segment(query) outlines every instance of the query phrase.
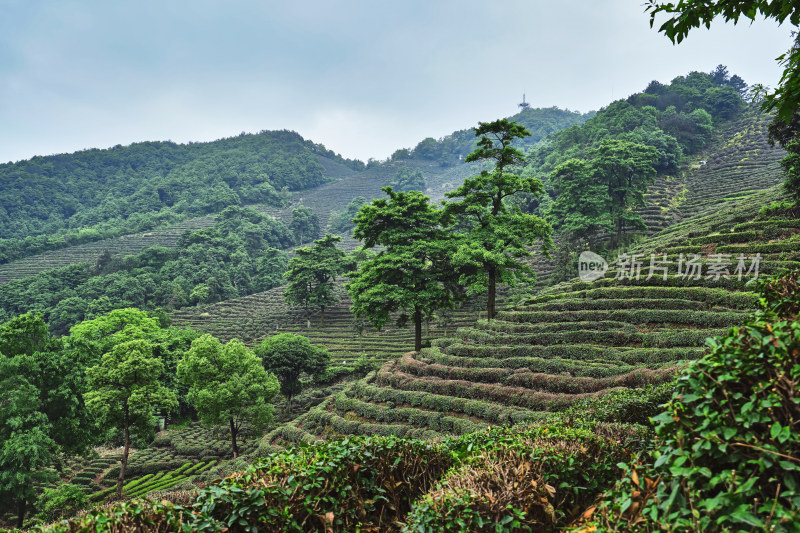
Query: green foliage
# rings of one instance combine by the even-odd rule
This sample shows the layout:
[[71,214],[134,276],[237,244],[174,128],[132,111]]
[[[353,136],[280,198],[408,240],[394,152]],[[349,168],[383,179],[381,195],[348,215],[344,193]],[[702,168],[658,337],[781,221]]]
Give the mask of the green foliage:
[[87,498],[85,492],[80,488],[72,484],[67,483],[63,483],[54,488],[46,488],[40,496],[36,505],[39,510],[39,518],[46,522],[52,522],[62,517],[69,517],[73,516],[87,504]]
[[115,308],[136,307],[153,310],[159,308],[178,308],[197,303],[209,303],[266,290],[280,284],[288,259],[286,253],[276,249],[290,246],[293,240],[288,228],[282,223],[251,209],[229,207],[217,216],[214,227],[184,234],[178,241],[178,248],[150,247],[133,256],[119,257],[110,255],[98,261],[95,266],[77,265],[39,274],[31,278],[12,281],[0,286],[0,317],[5,312],[9,317],[35,309],[41,310],[54,333],[64,334],[73,325],[87,318],[103,314]]
[[271,402],[279,387],[276,377],[266,373],[260,359],[256,356],[239,341],[234,339],[224,346],[215,338],[207,334],[194,340],[191,347],[178,364],[177,370],[179,378],[189,387],[188,400],[197,410],[202,422],[208,425],[229,424],[234,459],[239,455],[236,438],[238,432],[245,423],[255,431],[263,431],[272,421],[273,410]]
[[522,177],[509,171],[523,162],[523,154],[511,145],[513,141],[531,135],[524,127],[506,118],[489,123],[480,123],[474,132],[479,139],[477,148],[467,156],[466,161],[488,161],[495,167],[490,171],[482,170],[479,176],[465,179],[461,186],[445,195],[449,198],[461,198],[445,205],[446,214],[456,216],[456,227],[462,235],[452,261],[453,265],[462,270],[459,282],[467,287],[469,294],[487,292],[487,318],[492,319],[496,313],[495,301],[498,282],[513,285],[518,281],[532,281],[533,271],[521,259],[532,255],[528,248],[538,241],[545,252],[549,249],[551,228],[549,224],[537,216],[522,213],[519,208],[509,209],[503,200],[517,193],[530,193],[538,196],[544,192],[542,183],[534,177]]
[[781,163],[786,175],[785,188],[796,204],[800,203],[800,113],[795,112],[792,116],[790,121],[785,121],[777,119],[773,120],[769,127],[769,140],[771,144],[778,142],[788,153]]
[[316,238],[319,232],[320,228],[318,217],[311,208],[302,205],[292,210],[292,219],[289,228],[294,234],[296,243],[301,245]]
[[40,411],[40,391],[27,377],[35,373],[37,369],[33,358],[27,355],[18,355],[12,358],[0,356],[0,503],[0,510],[11,511],[11,505],[15,505],[14,511],[17,516],[17,526],[22,528],[28,504],[36,499],[36,482],[50,481],[50,476],[44,468],[52,462],[58,450],[57,444],[50,435],[52,428],[45,414]]
[[280,390],[289,400],[302,389],[300,378],[302,374],[307,374],[313,377],[322,374],[328,365],[330,357],[325,349],[312,344],[307,337],[288,333],[281,333],[263,340],[255,350],[256,355],[261,358],[265,369],[276,376],[280,384]]
[[100,364],[87,369],[87,391],[84,395],[87,409],[97,421],[99,426],[106,429],[118,429],[124,433],[124,448],[117,490],[119,496],[122,487],[131,439],[131,434],[140,435],[149,432],[155,424],[154,410],[159,409],[167,412],[177,408],[177,401],[174,393],[161,385],[158,380],[164,369],[163,362],[153,357],[151,345],[146,340],[131,340],[117,344],[102,356]]
[[299,248],[294,251],[295,255],[288,263],[288,268],[284,274],[288,284],[284,292],[284,298],[290,304],[301,306],[305,308],[308,314],[308,307],[319,307],[321,311],[320,327],[324,326],[324,310],[339,300],[334,293],[334,284],[336,276],[344,272],[348,265],[345,260],[347,254],[335,245],[341,241],[341,237],[326,234],[324,238],[315,241],[313,247]]
[[[641,517],[690,531],[760,529],[782,531],[794,530],[800,506],[800,440],[794,428],[800,415],[797,407],[795,382],[800,374],[800,287],[795,273],[766,284],[763,291],[763,308],[741,326],[732,328],[726,336],[710,340],[708,354],[688,367],[678,379],[677,388],[665,411],[653,418],[660,445],[650,478],[661,476],[661,482],[644,497],[623,491],[612,504],[612,516],[631,527]],[[631,501],[637,501],[636,509],[631,507]],[[639,527],[647,531],[646,521]]]
[[353,531],[369,527],[385,531],[407,512],[415,498],[426,490],[451,464],[450,457],[437,446],[421,441],[410,441],[389,437],[354,437],[346,440],[324,442],[311,446],[304,446],[277,453],[255,464],[245,472],[234,474],[204,492],[198,500],[198,509],[226,525],[242,528],[254,527],[268,531],[305,531],[312,530]]
[[390,180],[389,185],[395,190],[404,192],[413,190],[418,191],[425,191],[425,180],[422,172],[418,169],[412,170],[406,167],[402,167],[397,172],[394,177]]
[[8,357],[24,354],[32,355],[33,353],[44,349],[50,339],[49,331],[41,313],[28,312],[18,316],[7,322],[0,325],[0,353]]
[[342,212],[332,211],[329,221],[329,227],[332,232],[337,233],[343,233],[348,231],[355,226],[353,221],[362,205],[367,203],[366,199],[362,196],[358,196],[349,202]]
[[357,318],[366,317],[375,327],[380,328],[394,316],[398,327],[403,327],[411,317],[415,327],[415,350],[421,349],[422,321],[432,317],[437,309],[451,307],[456,296],[453,275],[449,263],[454,241],[443,228],[443,211],[432,206],[428,197],[418,191],[396,192],[390,187],[383,187],[389,199],[382,198],[362,207],[357,216],[354,237],[364,241],[364,248],[383,247],[376,255],[370,256],[360,264],[358,271],[350,274],[351,280],[347,286],[353,303],[351,308]]
[[0,235],[5,236],[0,246],[0,263],[12,260],[24,255],[75,244],[150,229],[188,217],[220,212],[227,206],[254,203],[281,205],[288,194],[281,189],[300,190],[324,183],[323,168],[316,155],[329,152],[292,132],[275,131],[224,139],[210,143],[177,144],[169,142],[146,142],[104,150],[89,150],[70,154],[42,157],[0,166]]
[[445,443],[459,461],[443,478],[439,485],[414,504],[403,531],[492,531],[557,531],[568,524],[592,502],[597,491],[609,486],[616,480],[619,470],[614,462],[626,459],[627,455],[619,446],[590,432],[553,425],[517,429],[499,428],[471,434]]

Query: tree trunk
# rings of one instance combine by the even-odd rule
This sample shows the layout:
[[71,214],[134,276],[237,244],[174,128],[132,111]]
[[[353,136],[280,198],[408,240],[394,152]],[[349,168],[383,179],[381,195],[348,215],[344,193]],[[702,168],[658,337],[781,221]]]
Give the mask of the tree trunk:
[[27,499],[24,497],[19,500],[18,509],[17,528],[22,529],[24,524],[24,519],[27,512]]
[[419,352],[422,347],[422,340],[421,342],[422,334],[422,318],[421,311],[415,308],[414,315],[415,337],[414,341],[415,343],[415,351]]
[[130,444],[130,430],[127,415],[127,406],[126,408],[126,412],[124,432],[124,439],[125,437],[123,455],[121,461],[121,467],[117,482],[116,494],[118,498],[122,496],[122,491],[129,454]]
[[231,437],[233,456],[234,459],[239,456],[239,452],[236,439],[237,435],[237,432],[233,417],[230,417],[230,423]]
[[487,300],[487,318],[490,320],[494,319],[496,312],[496,271],[493,267],[488,270],[488,279],[489,277]]

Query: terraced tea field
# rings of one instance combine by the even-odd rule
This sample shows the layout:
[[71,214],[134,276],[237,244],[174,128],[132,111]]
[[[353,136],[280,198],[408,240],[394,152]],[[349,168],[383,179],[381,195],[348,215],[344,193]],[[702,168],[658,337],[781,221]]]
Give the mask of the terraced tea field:
[[[760,275],[800,268],[800,222],[759,216],[760,207],[782,197],[781,189],[775,188],[719,203],[716,213],[680,223],[640,243],[629,252],[649,257],[651,252],[676,264],[680,253],[697,253],[704,272],[699,279],[669,271],[648,277],[649,261],[638,278],[622,264],[613,264],[604,278],[591,282],[573,281],[546,288],[513,308],[501,311],[494,321],[481,320],[458,329],[455,336],[441,338],[419,353],[410,352],[384,364],[380,370],[349,387],[292,422],[265,436],[265,446],[352,434],[393,434],[429,438],[445,434],[462,434],[484,426],[535,419],[622,388],[636,388],[670,381],[679,367],[703,354],[705,339],[741,322],[758,304],[758,298],[746,285],[753,275],[735,276],[735,258],[739,253],[750,256],[761,253]],[[713,252],[734,258],[726,276],[716,276],[709,269],[716,260]]]

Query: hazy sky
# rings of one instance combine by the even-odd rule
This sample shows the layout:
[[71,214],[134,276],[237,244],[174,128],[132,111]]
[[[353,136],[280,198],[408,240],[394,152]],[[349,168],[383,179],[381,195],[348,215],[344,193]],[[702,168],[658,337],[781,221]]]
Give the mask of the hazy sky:
[[790,28],[763,20],[734,27],[717,20],[710,30],[696,30],[678,47],[650,26],[641,0],[418,0],[295,0],[118,0],[0,0],[0,162],[146,140],[203,141],[267,129],[291,129],[348,157],[384,159],[399,147],[411,147],[427,136],[439,137],[456,130],[515,113],[523,92],[534,107],[558,106],[586,112],[643,89],[653,78],[665,82],[693,70],[709,71],[721,63],[750,83],[776,84],[780,71],[774,59],[791,45]]

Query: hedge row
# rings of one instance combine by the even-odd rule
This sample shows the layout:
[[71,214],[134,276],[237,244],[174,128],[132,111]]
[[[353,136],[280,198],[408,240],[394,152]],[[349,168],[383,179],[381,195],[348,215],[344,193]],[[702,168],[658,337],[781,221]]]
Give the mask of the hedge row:
[[[165,471],[171,471],[182,466],[186,461],[177,459],[167,461],[151,462],[135,464],[128,464],[126,470],[126,477],[133,477],[151,473],[153,474]],[[118,465],[110,469],[103,478],[104,482],[116,482],[122,466]]]
[[625,298],[623,299],[570,299],[556,300],[541,304],[535,308],[517,307],[516,311],[566,311],[599,310],[638,309],[646,309],[695,310],[705,306],[696,301],[666,298]]
[[397,370],[390,370],[386,366],[377,373],[376,380],[377,385],[388,386],[403,390],[421,391],[444,395],[495,402],[505,405],[521,407],[537,411],[556,411],[561,410],[584,398],[597,397],[598,393],[563,394],[535,391],[526,388],[473,382],[461,380],[448,380],[430,377],[420,377]]
[[458,330],[463,339],[482,344],[528,344],[548,346],[550,345],[583,343],[617,345],[640,344],[642,339],[642,334],[637,332],[615,331],[595,331],[591,330],[571,331],[564,331],[552,333],[522,334],[511,334],[475,329],[466,328]]
[[300,442],[312,443],[318,440],[315,436],[307,432],[302,429],[290,424],[286,424],[278,427],[267,434],[262,440],[262,444],[259,448],[259,454],[264,444],[270,445],[276,441],[279,438],[288,443],[302,443]]
[[[605,277],[593,282],[572,282],[569,290],[576,291],[601,287],[620,286],[641,286],[664,287],[697,287],[720,288],[730,290],[742,290],[751,278],[743,276],[741,280],[734,276],[730,277],[722,277],[716,280],[712,278],[703,277],[699,279],[670,275],[665,279],[661,276],[655,276],[648,280],[645,274],[638,279],[632,278],[615,279],[608,271]],[[717,248],[717,252],[721,253],[721,249]]]
[[646,369],[636,369],[621,375],[599,378],[549,374],[534,372],[527,368],[515,370],[502,368],[477,368],[455,367],[436,364],[430,364],[414,359],[409,353],[398,359],[397,367],[402,371],[424,377],[435,377],[447,380],[461,380],[477,383],[499,384],[506,386],[522,387],[533,390],[565,394],[576,394],[588,392],[596,392],[617,387],[639,387],[649,384],[655,384],[670,380],[677,370],[673,367],[652,370]]
[[446,433],[459,435],[479,430],[483,428],[486,424],[479,424],[467,419],[448,415],[435,411],[426,411],[411,407],[399,407],[383,406],[368,402],[340,393],[333,398],[333,407],[342,412],[353,412],[360,417],[388,424],[397,423],[406,424],[431,430],[440,433]]
[[723,306],[738,309],[751,310],[758,307],[758,294],[751,292],[732,292],[726,289],[703,287],[649,287],[611,286],[580,290],[568,293],[561,293],[537,297],[527,300],[527,304],[540,303],[563,298],[585,298],[589,299],[602,298],[641,298],[676,299],[698,301],[710,306]]
[[433,363],[453,367],[480,368],[502,368],[512,370],[526,369],[531,371],[552,374],[567,373],[572,376],[601,378],[619,375],[638,369],[635,365],[620,364],[621,361],[603,362],[553,358],[549,359],[532,357],[495,358],[490,356],[473,358],[459,357],[432,351],[423,350],[423,360],[428,363]]
[[321,429],[328,427],[340,435],[367,435],[394,436],[430,440],[441,438],[442,434],[426,428],[416,428],[412,426],[399,424],[379,424],[349,420],[344,419],[337,414],[317,407],[309,412],[306,418],[307,423],[312,423]]
[[523,409],[503,406],[495,403],[450,396],[433,394],[424,392],[400,390],[386,387],[379,387],[361,382],[357,382],[344,392],[349,396],[359,397],[374,402],[391,402],[397,405],[409,405],[413,407],[430,409],[442,412],[454,412],[482,419],[495,424],[513,424],[541,419],[543,414]]
[[733,227],[733,231],[742,231],[750,229],[754,229],[756,230],[770,228],[800,228],[800,219],[791,220],[785,219],[769,219],[771,220],[747,222],[738,224]]
[[770,243],[752,243],[742,246],[727,245],[717,247],[715,253],[742,253],[746,254],[765,253],[792,252],[797,252],[800,247],[800,240],[792,238],[786,240]]
[[752,230],[748,230],[746,231],[737,231],[726,233],[708,235],[689,239],[689,243],[699,245],[710,243],[748,243],[759,239],[760,235],[760,232]]
[[[464,328],[459,331],[468,331],[472,329],[477,329],[510,333],[552,333],[564,331],[590,330],[599,331],[605,331],[612,330],[633,333],[637,331],[635,326],[624,322],[604,320],[600,321],[561,322],[542,324],[533,324],[496,320],[478,319],[471,328]],[[454,339],[454,342],[444,343],[445,347],[452,344],[460,339]],[[432,346],[442,347],[442,344],[432,343]]]
[[705,345],[706,341],[709,337],[717,336],[725,333],[728,328],[716,328],[714,329],[699,330],[693,329],[682,329],[676,330],[651,332],[642,334],[642,347],[646,348],[650,347],[659,348],[684,347],[700,347]]
[[600,311],[569,311],[561,312],[539,311],[499,311],[497,319],[514,322],[533,322],[596,321],[605,320],[624,321],[635,324],[650,323],[661,323],[691,325],[710,327],[730,327],[741,323],[746,315],[738,312],[713,312],[682,310],[656,309],[635,309],[631,310],[618,310],[606,312]]
[[[603,347],[588,345],[566,345],[546,346],[530,345],[508,346],[493,346],[471,345],[459,343],[449,346],[444,353],[459,357],[474,358],[490,357],[498,359],[521,358],[534,357],[544,359],[563,359],[589,361],[617,361],[629,364],[645,364],[696,359],[703,353],[703,349],[695,347],[665,348],[631,348]],[[675,335],[682,335],[683,332],[676,332]],[[659,334],[646,334],[654,336]]]

